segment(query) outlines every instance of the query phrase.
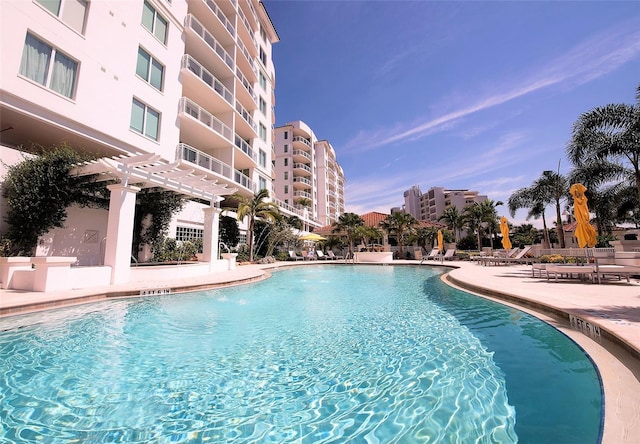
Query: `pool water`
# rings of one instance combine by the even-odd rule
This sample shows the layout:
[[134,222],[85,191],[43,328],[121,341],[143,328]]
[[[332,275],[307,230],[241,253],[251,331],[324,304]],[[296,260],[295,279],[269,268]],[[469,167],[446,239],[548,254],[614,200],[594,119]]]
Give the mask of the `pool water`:
[[345,443],[599,443],[604,401],[597,371],[581,349],[560,332],[529,315],[446,286],[438,280],[440,271],[426,267],[317,265],[276,271],[270,279],[254,284],[202,292],[111,301],[3,319],[0,340],[1,392],[0,442],[78,442]]

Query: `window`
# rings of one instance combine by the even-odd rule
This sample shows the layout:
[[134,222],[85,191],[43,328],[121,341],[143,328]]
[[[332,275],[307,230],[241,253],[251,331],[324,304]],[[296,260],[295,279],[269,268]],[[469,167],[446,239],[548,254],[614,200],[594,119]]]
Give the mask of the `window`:
[[266,142],[267,132],[267,130],[265,126],[261,123],[259,125],[259,135],[261,139],[262,140]]
[[75,87],[78,63],[32,35],[28,33],[26,37],[20,68],[20,74],[68,98],[73,98]]
[[152,57],[143,49],[139,47],[136,71],[137,75],[149,83],[154,87],[162,92],[163,82],[164,66]]
[[289,187],[288,185],[284,185],[284,194],[289,194]]
[[289,176],[288,171],[285,171],[284,174],[284,180],[288,180]]
[[149,3],[145,1],[143,6],[142,25],[151,32],[163,43],[166,43],[166,40],[168,28],[168,22],[160,15],[157,12]]
[[261,177],[259,177],[259,190],[267,189],[267,182],[265,178]]
[[285,158],[284,161],[284,166],[287,167],[288,165],[288,158]]
[[287,140],[288,138],[288,131],[285,131],[284,134],[284,139]]
[[264,91],[267,91],[267,79],[265,74],[261,71],[259,73],[259,81],[260,85]]
[[137,132],[146,136],[154,140],[158,140],[160,118],[160,114],[156,111],[150,108],[143,103],[134,98],[133,101],[130,125],[130,128]]
[[88,2],[85,0],[35,0],[66,24],[79,33],[83,33],[85,22]]
[[288,144],[284,144],[284,153],[288,153]]
[[176,235],[175,239],[178,241],[187,241],[194,240],[203,239],[204,231],[203,229],[186,227],[180,226],[176,226]]
[[267,159],[266,158],[266,153],[264,150],[260,149],[259,152],[259,165],[264,168],[266,168]]
[[261,96],[259,99],[259,108],[263,115],[267,116],[267,107],[266,102]]
[[259,57],[264,66],[268,65],[267,64],[267,60],[266,53],[262,47],[260,47],[259,50]]

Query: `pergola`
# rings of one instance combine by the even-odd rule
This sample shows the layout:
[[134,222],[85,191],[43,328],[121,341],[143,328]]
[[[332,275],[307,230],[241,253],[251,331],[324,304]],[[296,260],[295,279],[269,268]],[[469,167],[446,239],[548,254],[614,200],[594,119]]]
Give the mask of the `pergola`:
[[223,199],[219,196],[234,194],[237,190],[220,183],[204,174],[198,175],[193,168],[180,161],[170,163],[165,161],[158,154],[134,154],[134,155],[103,158],[83,164],[70,173],[81,176],[95,175],[98,181],[116,180],[120,182],[108,186],[110,196],[104,265],[111,267],[111,284],[128,282],[130,274],[130,260],[133,235],[136,194],[143,188],[158,187],[210,202],[210,206],[204,209],[203,261],[211,263],[218,257],[218,225],[220,210],[215,205]]

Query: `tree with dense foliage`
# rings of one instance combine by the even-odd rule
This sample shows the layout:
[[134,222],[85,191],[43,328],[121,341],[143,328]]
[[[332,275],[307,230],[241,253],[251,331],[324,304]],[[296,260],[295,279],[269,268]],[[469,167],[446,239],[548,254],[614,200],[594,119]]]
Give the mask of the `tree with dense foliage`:
[[381,227],[390,235],[395,235],[398,245],[398,254],[400,258],[404,258],[403,247],[408,237],[412,234],[418,223],[414,216],[408,213],[400,211],[396,211],[387,216],[386,219],[381,222]]
[[611,104],[595,108],[582,114],[573,125],[572,137],[567,149],[567,156],[576,168],[582,168],[586,165],[596,165],[606,163],[616,164],[627,171],[625,182],[629,185],[621,191],[628,195],[634,195],[635,209],[640,208],[640,83],[636,90],[636,103],[632,105],[628,104]]
[[346,237],[349,248],[349,257],[353,257],[354,249],[354,242],[357,236],[357,228],[364,225],[364,221],[358,214],[346,212],[340,215],[337,221],[333,223],[332,232],[335,233],[341,233]]
[[[410,238],[410,242],[414,242],[424,250],[427,251],[427,245],[433,246],[435,241],[437,237],[438,228],[431,226],[428,227],[424,226],[419,226],[414,232]],[[458,241],[456,238],[456,242]],[[446,238],[446,232],[445,235]]]
[[485,210],[480,203],[475,202],[465,208],[464,212],[465,226],[471,230],[471,232],[476,234],[477,249],[482,251],[482,227],[485,220]]
[[274,203],[266,200],[270,197],[268,190],[263,189],[255,193],[251,198],[240,195],[233,195],[238,202],[237,216],[239,221],[248,218],[248,234],[247,232],[249,255],[249,262],[253,261],[253,257],[254,253],[253,248],[254,231],[256,218],[261,218],[268,221],[274,221],[280,214],[278,206]]
[[70,174],[75,166],[90,159],[86,156],[80,154],[67,144],[62,144],[49,147],[35,146],[31,149],[36,155],[8,168],[7,174],[2,185],[3,194],[7,202],[7,211],[4,217],[9,226],[6,236],[9,246],[4,253],[8,255],[33,255],[39,238],[52,229],[63,227],[67,216],[67,208],[73,204],[104,208],[108,207],[108,192],[103,182],[94,182],[95,176],[81,176]]
[[510,216],[514,217],[517,210],[523,208],[529,209],[526,220],[542,218],[544,236],[543,240],[545,244],[543,248],[550,248],[549,230],[548,229],[545,215],[545,211],[546,204],[540,190],[533,187],[525,187],[517,190],[509,197],[507,205],[508,205]]
[[152,246],[154,254],[154,259],[159,261],[159,252],[165,249],[165,238],[173,216],[184,207],[186,200],[184,196],[171,191],[167,191],[160,188],[146,188],[138,192],[136,196],[136,204],[134,220],[134,233],[132,247],[132,254],[135,258],[141,244],[148,244]]
[[464,214],[458,210],[458,208],[454,206],[447,206],[443,211],[441,216],[437,219],[444,222],[447,226],[454,234],[454,237],[456,244],[460,238],[460,231],[464,228],[465,222]]
[[363,244],[367,246],[375,241],[380,241],[382,237],[382,232],[376,227],[363,225],[356,228],[356,239],[361,239]]
[[238,226],[238,222],[234,217],[224,215],[220,217],[219,226],[219,237],[220,241],[230,248],[236,247],[239,241],[240,231]]
[[498,225],[498,215],[496,207],[503,205],[503,201],[495,201],[487,198],[483,202],[479,203],[482,210],[484,226],[485,224],[491,244],[493,248],[493,233],[496,232],[496,228]]

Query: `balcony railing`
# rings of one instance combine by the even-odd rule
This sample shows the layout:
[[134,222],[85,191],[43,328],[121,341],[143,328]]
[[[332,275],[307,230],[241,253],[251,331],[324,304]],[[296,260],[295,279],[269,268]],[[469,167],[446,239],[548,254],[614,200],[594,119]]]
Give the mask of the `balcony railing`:
[[294,177],[293,180],[293,182],[297,182],[307,184],[305,185],[311,186],[311,182],[309,179],[302,177]]
[[184,160],[197,165],[205,169],[215,173],[230,180],[234,179],[232,174],[233,168],[229,165],[201,151],[194,148],[187,144],[181,143],[178,146],[178,155],[180,159]]
[[239,36],[237,36],[236,41],[238,47],[247,60],[252,70],[257,77],[258,73],[258,72],[253,59]]
[[243,107],[242,106],[239,101],[236,100],[236,105],[235,109],[242,117],[251,127],[256,134],[257,134],[257,126],[252,117],[250,113]]
[[308,152],[300,150],[295,150],[291,153],[295,156],[297,155],[302,156],[306,158],[310,161],[312,160],[311,156]]
[[229,165],[219,160],[214,157],[194,148],[187,144],[182,143],[178,145],[178,158],[189,162],[215,173],[236,183],[248,189],[253,190],[253,183],[251,179],[240,171],[234,169]]
[[295,191],[293,194],[294,197],[299,198],[304,198],[311,199],[311,193],[310,193],[303,191]]
[[236,134],[235,137],[235,146],[250,157],[255,162],[257,162],[257,155],[246,141]]
[[239,68],[236,68],[236,75],[238,79],[251,96],[253,100],[257,107],[257,97],[255,92],[249,81],[248,81]]
[[193,15],[188,14],[185,21],[185,26],[190,28],[203,39],[203,40],[225,63],[233,71],[235,66],[233,58],[215,38]]
[[218,119],[198,105],[185,97],[180,98],[180,110],[186,114],[191,116],[203,124],[230,141],[232,140],[232,130]]
[[233,106],[233,93],[225,87],[214,75],[207,70],[195,59],[187,54],[183,56],[182,63],[182,68],[187,68],[202,80],[206,84],[219,94],[226,101]]
[[235,37],[236,35],[235,27],[233,25],[227,18],[224,14],[222,10],[217,6],[213,0],[203,0],[204,2],[218,18],[223,24],[230,34]]
[[300,136],[294,136],[292,140],[294,141],[292,142],[301,142],[308,146],[310,149],[311,147],[311,142],[305,138]]
[[254,33],[244,13],[240,7],[238,7],[237,10],[239,16],[246,29],[250,36],[253,43],[256,47],[257,49],[257,44]]
[[293,163],[293,168],[296,169],[301,169],[310,173],[311,173],[311,168],[308,166],[304,164],[300,163]]

